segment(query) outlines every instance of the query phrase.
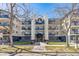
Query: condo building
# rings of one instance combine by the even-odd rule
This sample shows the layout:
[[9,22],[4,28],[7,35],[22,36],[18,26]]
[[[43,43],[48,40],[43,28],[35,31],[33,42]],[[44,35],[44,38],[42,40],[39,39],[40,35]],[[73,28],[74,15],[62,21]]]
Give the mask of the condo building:
[[[31,41],[38,42],[53,41],[61,41],[61,40],[65,41],[64,37],[65,39],[65,36],[60,32],[62,31],[60,23],[60,20],[58,19],[49,19],[45,16],[43,17],[33,17],[31,20],[29,17],[29,20],[24,20],[23,18],[19,18],[21,19],[19,20],[14,19],[13,21],[13,25],[12,27],[13,33],[12,32],[13,39],[14,41],[18,40],[19,41]],[[9,28],[10,24],[10,20],[8,16],[9,15],[1,15],[0,18],[0,32],[4,34],[4,36],[8,36],[9,34],[10,26]]]
[[[42,42],[53,41],[65,41],[65,35],[61,32],[64,30],[60,27],[63,27],[61,25],[61,21],[58,19],[51,19],[53,18],[49,19],[48,20],[47,16],[43,16],[41,17],[32,17],[31,19],[27,20],[21,20],[22,24],[21,28],[22,27],[21,31],[22,35],[21,37],[20,35],[21,40],[24,41],[38,42]],[[17,37],[17,39],[18,39],[18,38]]]
[[[79,41],[79,10],[77,9],[73,10],[75,11],[68,13],[70,14],[66,16],[62,21],[62,26],[64,31],[65,37],[68,36],[68,40],[69,44],[72,44],[76,42],[77,44]],[[67,33],[67,34],[66,35],[66,33]]]
[[[7,40],[9,39],[9,35],[10,31],[9,33],[10,29],[10,19],[8,15],[6,13],[5,15],[3,14],[1,15],[0,16],[0,33],[3,33],[3,38],[4,36],[5,38],[2,39],[5,39],[6,37],[6,41]],[[14,19],[13,21],[12,30],[12,34],[13,38],[15,36],[21,36],[21,31],[20,33],[21,27],[21,22],[18,20]]]
[[[79,16],[78,12],[77,14],[78,10],[74,10],[76,11],[72,12],[65,17],[64,19],[54,18],[48,18],[47,16],[37,17],[33,16],[32,18],[28,18],[28,20],[23,18],[18,18],[21,20],[14,19],[13,21],[13,25],[12,29],[13,27],[13,32],[12,37],[13,35],[13,41],[25,41],[30,42],[28,41],[33,42],[46,42],[51,41],[58,42],[62,41],[60,42],[65,42],[66,40],[66,36],[68,36],[68,40],[70,41],[68,41],[71,45],[71,43],[75,42],[75,39],[79,40]],[[8,36],[9,32],[10,19],[9,18],[7,15],[1,15],[0,18],[0,34],[1,32],[5,35],[3,36]],[[71,16],[72,14],[72,18]]]

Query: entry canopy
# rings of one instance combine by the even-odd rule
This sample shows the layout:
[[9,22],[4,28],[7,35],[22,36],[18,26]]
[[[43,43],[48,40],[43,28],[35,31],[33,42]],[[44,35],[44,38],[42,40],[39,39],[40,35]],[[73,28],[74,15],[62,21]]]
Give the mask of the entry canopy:
[[35,33],[38,34],[43,34],[43,32],[37,32],[39,33]]
[[41,33],[37,33],[36,36],[38,38],[42,38],[43,36],[43,34]]

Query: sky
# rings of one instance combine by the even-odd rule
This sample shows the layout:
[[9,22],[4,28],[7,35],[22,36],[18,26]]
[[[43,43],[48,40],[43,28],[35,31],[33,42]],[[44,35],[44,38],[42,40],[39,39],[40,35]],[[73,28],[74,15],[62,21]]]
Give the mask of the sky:
[[[64,8],[62,7],[66,8],[70,8],[71,6],[71,4],[67,3],[31,3],[29,4],[32,9],[33,7],[34,12],[39,15],[44,16],[42,15],[47,15],[49,19],[50,18],[56,18],[60,16],[55,12],[56,8]],[[6,9],[5,8],[7,7],[3,4],[0,4],[0,8]]]
[[36,13],[40,15],[46,15],[50,18],[54,18],[55,17],[56,18],[60,16],[55,12],[56,8],[60,8],[58,7],[63,8],[63,7],[66,8],[70,8],[71,6],[71,4],[65,3],[58,3],[60,4],[56,3],[33,3],[29,5],[34,8],[35,10],[36,8]]

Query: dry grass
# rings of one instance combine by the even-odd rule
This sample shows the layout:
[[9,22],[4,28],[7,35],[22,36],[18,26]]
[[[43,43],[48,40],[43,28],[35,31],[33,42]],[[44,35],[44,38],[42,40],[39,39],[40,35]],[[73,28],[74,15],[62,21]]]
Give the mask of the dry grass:
[[[33,46],[19,46],[11,47],[7,45],[3,45],[3,47],[1,44],[0,48],[0,52],[28,52],[32,50],[33,48]],[[68,48],[64,46],[47,46],[45,47],[48,52],[79,52],[79,49],[75,49],[74,47],[68,47]]]
[[1,44],[0,48],[0,52],[17,52],[15,51],[20,52],[25,52],[29,51],[34,47],[32,46],[19,46],[11,47],[7,45],[3,45],[3,47]]
[[79,52],[76,50],[79,50],[79,49],[75,49],[74,47],[70,47],[60,46],[46,46],[46,49],[51,51],[52,52]]

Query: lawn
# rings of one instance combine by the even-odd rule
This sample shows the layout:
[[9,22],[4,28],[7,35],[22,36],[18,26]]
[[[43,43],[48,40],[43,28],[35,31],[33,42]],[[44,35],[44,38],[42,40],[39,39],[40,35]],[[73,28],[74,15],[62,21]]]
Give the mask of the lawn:
[[7,45],[0,45],[0,52],[17,52],[15,51],[20,52],[27,52],[32,50],[33,46],[17,46],[11,47]]
[[48,42],[49,45],[65,45],[67,43],[65,42]]
[[14,45],[23,45],[32,44],[32,42],[14,42]]
[[[4,53],[9,52],[9,53],[14,52],[18,52],[16,53],[23,52],[31,52],[31,50],[32,50],[34,46],[19,46],[21,45],[17,46],[11,47],[7,45],[0,45],[0,52]],[[48,53],[49,52],[79,52],[79,49],[76,49],[72,46],[67,48],[66,46],[45,46],[45,47]]]
[[79,50],[79,49],[75,49],[73,46],[71,47],[59,46],[46,46],[46,48],[48,51],[55,52],[78,52]]

